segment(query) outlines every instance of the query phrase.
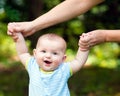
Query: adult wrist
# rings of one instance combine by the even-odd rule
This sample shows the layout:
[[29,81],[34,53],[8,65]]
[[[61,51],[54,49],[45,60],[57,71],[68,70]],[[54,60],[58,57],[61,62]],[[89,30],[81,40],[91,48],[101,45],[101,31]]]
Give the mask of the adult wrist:
[[109,42],[108,35],[108,34],[107,30],[102,30],[102,33],[100,34],[103,34],[103,39],[104,41],[102,42]]
[[105,30],[97,30],[101,39],[101,43],[104,42],[108,42],[107,33],[107,31]]

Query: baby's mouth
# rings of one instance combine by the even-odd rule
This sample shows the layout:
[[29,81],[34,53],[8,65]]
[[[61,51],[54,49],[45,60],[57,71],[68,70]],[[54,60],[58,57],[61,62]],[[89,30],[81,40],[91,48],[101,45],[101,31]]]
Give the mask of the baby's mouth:
[[43,61],[47,64],[51,64],[52,62],[47,60]]

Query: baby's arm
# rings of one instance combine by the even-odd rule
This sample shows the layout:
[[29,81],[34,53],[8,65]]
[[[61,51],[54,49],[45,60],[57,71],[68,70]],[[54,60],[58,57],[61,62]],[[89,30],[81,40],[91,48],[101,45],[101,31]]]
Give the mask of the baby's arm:
[[[20,33],[16,33],[12,35],[12,37],[15,43],[17,52],[20,59],[20,60],[25,67],[26,61],[29,60],[27,59],[31,57],[29,53],[28,54],[28,49],[26,45],[25,40],[22,34],[19,32]],[[16,37],[17,35],[17,39]]]
[[[75,58],[71,63],[70,66],[71,64],[72,72],[75,73],[80,70],[82,66],[86,63],[88,56],[89,50],[89,46],[88,48],[87,46],[85,50],[81,48],[80,43],[81,41],[85,41],[85,43],[88,38],[87,34],[86,36],[82,36],[79,41],[79,45],[78,43],[79,46],[78,51]],[[84,51],[83,52],[83,50],[84,50]]]

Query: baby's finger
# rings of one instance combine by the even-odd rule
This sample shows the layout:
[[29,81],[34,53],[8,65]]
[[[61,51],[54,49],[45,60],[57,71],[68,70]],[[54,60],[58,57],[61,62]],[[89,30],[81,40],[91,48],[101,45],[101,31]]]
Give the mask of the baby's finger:
[[12,35],[12,32],[8,31],[7,32],[8,35]]
[[86,46],[90,43],[86,42],[83,42],[79,41],[78,45],[82,46]]
[[80,50],[85,51],[90,49],[90,47],[88,46],[80,46]]
[[87,49],[83,48],[80,47],[81,52],[82,51],[86,51],[90,49],[85,48]]
[[15,35],[12,37],[15,42],[18,40],[18,37],[19,36]]

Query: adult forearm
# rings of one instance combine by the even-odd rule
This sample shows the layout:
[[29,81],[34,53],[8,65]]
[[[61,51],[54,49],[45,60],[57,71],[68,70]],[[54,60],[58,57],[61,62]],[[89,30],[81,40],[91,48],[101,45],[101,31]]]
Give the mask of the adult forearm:
[[120,42],[120,30],[102,30],[105,34],[106,38],[106,42]]
[[[108,42],[120,42],[120,30],[102,30],[98,29],[100,30],[96,30],[89,32],[88,33],[91,39],[86,43],[90,46],[94,46],[101,43]],[[82,44],[81,42],[81,45],[83,45],[82,48],[84,46],[85,48],[84,43]]]
[[66,21],[80,15],[84,13],[90,9],[94,6],[104,1],[105,0],[67,0],[63,2],[55,7],[45,14],[32,21],[33,25],[33,26],[36,30],[37,31],[53,25]]

